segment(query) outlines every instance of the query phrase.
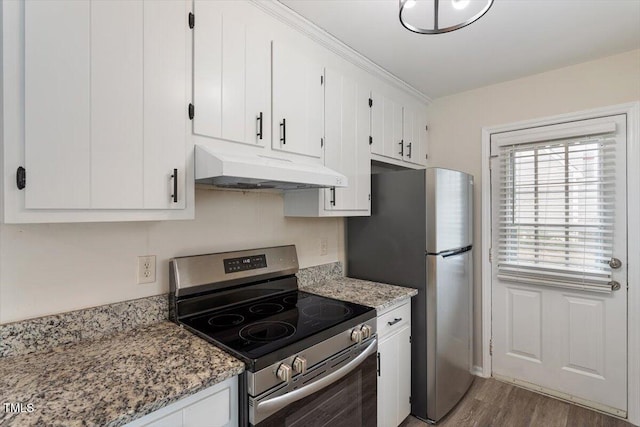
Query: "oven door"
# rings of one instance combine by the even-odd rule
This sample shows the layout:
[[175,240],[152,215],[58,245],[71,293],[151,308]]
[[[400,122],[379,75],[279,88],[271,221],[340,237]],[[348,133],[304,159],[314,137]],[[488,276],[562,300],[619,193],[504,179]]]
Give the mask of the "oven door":
[[375,427],[377,423],[377,336],[355,348],[349,349],[308,370],[305,374],[300,376],[288,386],[250,400],[250,415],[254,427],[277,427],[287,426],[321,427],[325,426],[338,427]]

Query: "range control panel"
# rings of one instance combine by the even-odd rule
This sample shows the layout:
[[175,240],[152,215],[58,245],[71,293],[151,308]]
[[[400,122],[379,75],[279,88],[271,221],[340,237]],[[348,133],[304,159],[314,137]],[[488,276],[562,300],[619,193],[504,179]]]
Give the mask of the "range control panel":
[[233,273],[242,271],[258,269],[267,267],[266,256],[263,254],[259,255],[256,255],[245,257],[226,259],[223,260],[224,268],[226,273]]

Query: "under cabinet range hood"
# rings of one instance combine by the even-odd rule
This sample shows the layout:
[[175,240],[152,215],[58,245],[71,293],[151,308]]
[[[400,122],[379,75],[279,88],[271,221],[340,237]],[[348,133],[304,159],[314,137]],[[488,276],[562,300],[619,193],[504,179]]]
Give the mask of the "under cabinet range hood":
[[214,152],[206,146],[195,144],[195,179],[197,184],[206,184],[224,188],[247,189],[273,189],[288,190],[314,188],[344,187],[348,185],[347,178],[343,175],[322,165],[298,163],[287,159],[281,159],[262,155]]

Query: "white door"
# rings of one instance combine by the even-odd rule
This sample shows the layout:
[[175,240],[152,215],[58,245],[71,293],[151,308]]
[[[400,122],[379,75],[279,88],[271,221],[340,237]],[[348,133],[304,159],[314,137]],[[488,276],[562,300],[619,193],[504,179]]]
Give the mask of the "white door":
[[[626,148],[626,116],[620,115],[496,134],[491,136],[492,236],[492,310],[493,376],[514,381],[522,385],[624,417],[627,410],[627,336]],[[609,261],[613,258],[619,260],[619,267]]]

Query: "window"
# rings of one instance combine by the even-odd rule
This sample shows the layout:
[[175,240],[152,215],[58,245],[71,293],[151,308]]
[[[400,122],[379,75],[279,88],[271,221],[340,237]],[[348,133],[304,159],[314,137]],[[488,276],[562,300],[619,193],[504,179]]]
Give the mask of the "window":
[[594,290],[610,290],[611,270],[608,263],[612,256],[615,203],[615,138],[606,136],[588,137],[501,146],[499,151],[500,183],[498,277],[506,280],[567,287],[590,288]]

